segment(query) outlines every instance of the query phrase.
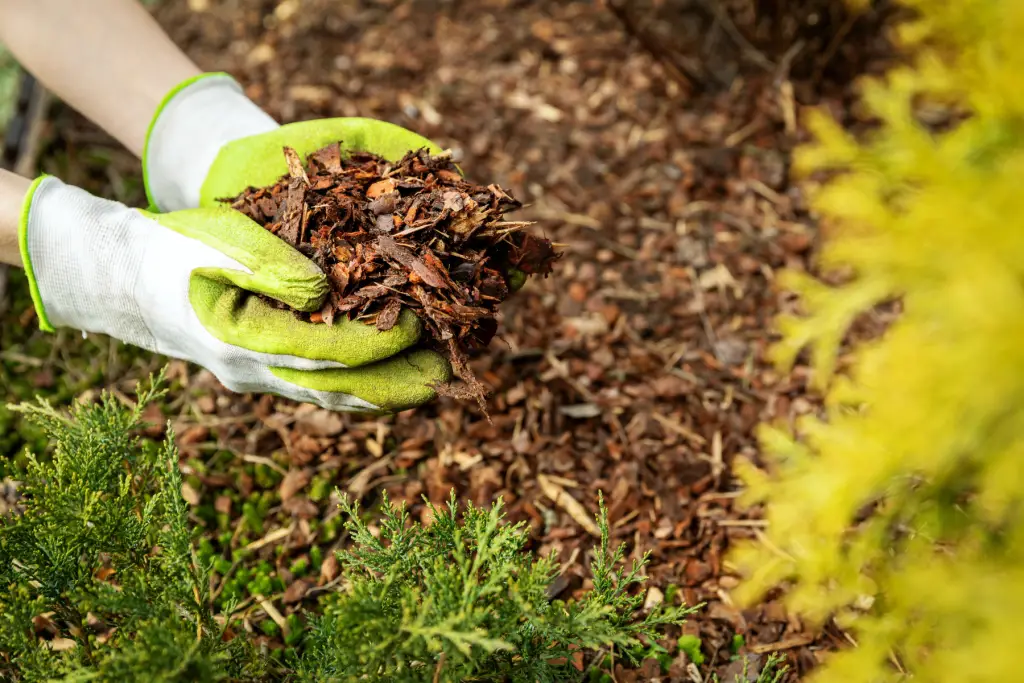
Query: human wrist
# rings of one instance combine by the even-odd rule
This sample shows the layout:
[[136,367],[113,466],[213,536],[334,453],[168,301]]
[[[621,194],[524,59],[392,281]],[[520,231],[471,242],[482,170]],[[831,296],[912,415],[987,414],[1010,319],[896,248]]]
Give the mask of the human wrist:
[[147,196],[152,208],[164,212],[198,206],[201,188],[212,165],[222,147],[233,140],[269,131],[279,127],[276,122],[245,95],[240,85],[229,75],[221,73],[206,73],[183,82],[171,90],[157,109],[149,128],[142,159]]
[[18,232],[20,219],[25,198],[31,186],[32,181],[17,174],[0,168],[0,271],[3,265],[23,266],[23,260],[19,249]]

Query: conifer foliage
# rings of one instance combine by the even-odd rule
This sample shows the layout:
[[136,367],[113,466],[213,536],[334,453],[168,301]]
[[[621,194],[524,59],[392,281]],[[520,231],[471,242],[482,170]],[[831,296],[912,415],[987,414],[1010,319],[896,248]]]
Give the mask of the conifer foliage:
[[[750,576],[745,598],[754,599],[769,587],[788,581],[790,606],[819,620],[835,612],[859,644],[832,658],[814,680],[847,682],[901,680],[905,671],[921,681],[1002,681],[1019,679],[1019,621],[1024,593],[1024,292],[1024,199],[1020,186],[1024,171],[1024,4],[1008,0],[903,0],[915,19],[900,26],[899,39],[914,56],[910,63],[862,84],[863,103],[878,124],[866,136],[852,136],[821,112],[810,121],[818,140],[797,156],[798,171],[826,171],[829,179],[811,194],[828,230],[821,255],[824,268],[841,267],[853,277],[838,287],[807,276],[788,275],[787,288],[800,294],[805,316],[782,318],[778,361],[787,367],[802,350],[809,347],[819,385],[827,391],[827,413],[761,432],[773,476],[748,469],[749,499],[767,502],[768,543],[751,544],[733,557]],[[881,337],[839,357],[843,335],[858,315],[895,298],[903,312]]]
[[[5,599],[0,602],[0,673],[14,681],[93,678],[110,680],[209,681],[227,674],[249,674],[258,658],[247,655],[243,640],[223,642],[223,630],[208,609],[206,569],[198,565],[193,554],[186,504],[182,498],[177,455],[170,438],[160,447],[141,447],[136,435],[143,407],[163,394],[156,382],[140,392],[137,405],[129,410],[108,393],[97,404],[77,405],[68,417],[44,403],[18,408],[45,429],[55,448],[51,459],[31,458],[21,486],[23,509],[0,520],[0,580]],[[39,627],[48,638],[37,638]]]
[[446,509],[430,508],[434,519],[426,525],[411,522],[405,510],[385,500],[378,533],[373,532],[354,501],[342,500],[351,542],[339,555],[343,580],[306,617],[304,639],[293,658],[251,646],[234,604],[215,603],[209,594],[210,570],[195,551],[172,434],[160,445],[138,439],[144,407],[162,395],[157,377],[130,408],[108,393],[95,404],[77,404],[68,416],[43,403],[18,409],[44,427],[54,447],[52,457],[32,457],[21,481],[19,509],[0,519],[0,681],[204,681],[357,680],[399,683],[446,681],[557,681],[582,679],[582,654],[589,650],[615,651],[620,660],[655,651],[661,628],[682,623],[692,609],[668,605],[643,613],[643,571],[647,557],[626,564],[623,548],[610,548],[606,509],[597,517],[603,537],[592,562],[593,588],[581,600],[565,603],[548,597],[560,566],[554,556],[536,560],[527,548],[528,528],[504,522],[501,501],[487,509],[469,505],[460,513],[454,494]]
[[534,560],[525,548],[528,538],[526,526],[503,524],[501,501],[487,510],[469,504],[460,517],[454,493],[445,510],[430,506],[433,520],[427,527],[410,523],[406,511],[385,501],[379,539],[359,518],[357,506],[346,500],[342,503],[356,548],[340,555],[351,583],[349,590],[336,594],[315,623],[303,666],[310,680],[352,680],[365,673],[387,682],[444,681],[551,681],[578,680],[581,674],[571,663],[579,650],[615,646],[628,656],[642,638],[653,644],[661,626],[681,624],[691,608],[659,607],[637,621],[635,617],[643,602],[643,595],[629,590],[644,581],[641,572],[648,558],[623,566],[624,549],[610,549],[606,510],[602,504],[598,520],[603,538],[591,567],[594,587],[581,602],[552,602],[547,593],[559,570],[555,556]]

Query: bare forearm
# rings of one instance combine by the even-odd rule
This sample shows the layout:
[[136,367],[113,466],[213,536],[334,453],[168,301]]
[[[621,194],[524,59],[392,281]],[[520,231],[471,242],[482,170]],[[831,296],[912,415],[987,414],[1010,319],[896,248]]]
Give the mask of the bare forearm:
[[31,181],[16,174],[0,169],[0,263],[4,263],[19,266],[23,265],[19,251],[18,240],[18,228],[24,199],[29,188]]
[[0,4],[0,39],[26,69],[38,78],[48,89],[112,135],[134,153],[141,156],[148,126],[161,100],[174,86],[202,71],[181,52],[136,0],[3,0]]

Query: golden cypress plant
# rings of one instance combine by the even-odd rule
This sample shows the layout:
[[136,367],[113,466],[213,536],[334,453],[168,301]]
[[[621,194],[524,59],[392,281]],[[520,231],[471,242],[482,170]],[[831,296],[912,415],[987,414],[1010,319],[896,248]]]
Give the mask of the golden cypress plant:
[[[855,138],[821,112],[808,120],[816,142],[797,153],[796,172],[828,171],[828,181],[807,188],[827,230],[820,255],[823,272],[839,268],[852,275],[837,287],[803,274],[787,273],[783,286],[800,295],[803,315],[780,317],[775,360],[787,368],[805,348],[810,354],[815,381],[826,397],[823,414],[804,418],[793,427],[763,427],[760,438],[770,474],[743,466],[748,502],[765,502],[768,538],[738,548],[732,559],[748,577],[739,597],[749,603],[774,585],[787,585],[788,606],[818,622],[834,614],[859,644],[830,657],[813,679],[841,682],[902,680],[901,668],[920,681],[1009,681],[1018,679],[1024,594],[1024,100],[1024,3],[1017,0],[903,0],[915,18],[898,27],[898,44],[914,57],[885,76],[862,82],[862,102],[880,125]],[[856,345],[838,364],[839,348],[854,318],[893,298],[902,301],[902,314],[879,338]],[[942,130],[922,123],[921,108],[939,104],[958,114]]]

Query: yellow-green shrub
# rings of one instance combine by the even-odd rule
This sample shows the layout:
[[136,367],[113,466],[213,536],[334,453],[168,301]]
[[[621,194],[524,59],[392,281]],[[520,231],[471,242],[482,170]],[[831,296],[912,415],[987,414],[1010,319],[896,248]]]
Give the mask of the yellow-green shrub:
[[[810,349],[815,380],[827,395],[825,416],[802,419],[794,430],[764,427],[760,437],[772,475],[747,466],[742,473],[749,486],[748,501],[765,501],[769,541],[739,548],[732,558],[749,577],[740,597],[752,601],[772,585],[789,584],[789,606],[817,620],[836,614],[860,645],[833,656],[815,677],[821,681],[885,681],[901,679],[895,661],[921,681],[1009,681],[1019,679],[1024,608],[1024,119],[1024,2],[1013,0],[903,0],[918,16],[899,30],[899,43],[914,52],[913,64],[862,84],[863,103],[881,122],[872,134],[855,139],[822,113],[810,121],[817,142],[797,155],[797,171],[830,170],[835,177],[810,191],[827,231],[821,256],[823,268],[845,267],[854,275],[846,285],[833,286],[790,272],[784,287],[800,294],[805,316],[779,319],[783,340],[776,348],[776,361],[787,367],[802,349]],[[903,314],[879,339],[855,346],[843,372],[834,375],[839,345],[854,317],[893,297],[903,300]],[[941,103],[967,115],[941,133],[924,126],[916,115],[922,103]]]

